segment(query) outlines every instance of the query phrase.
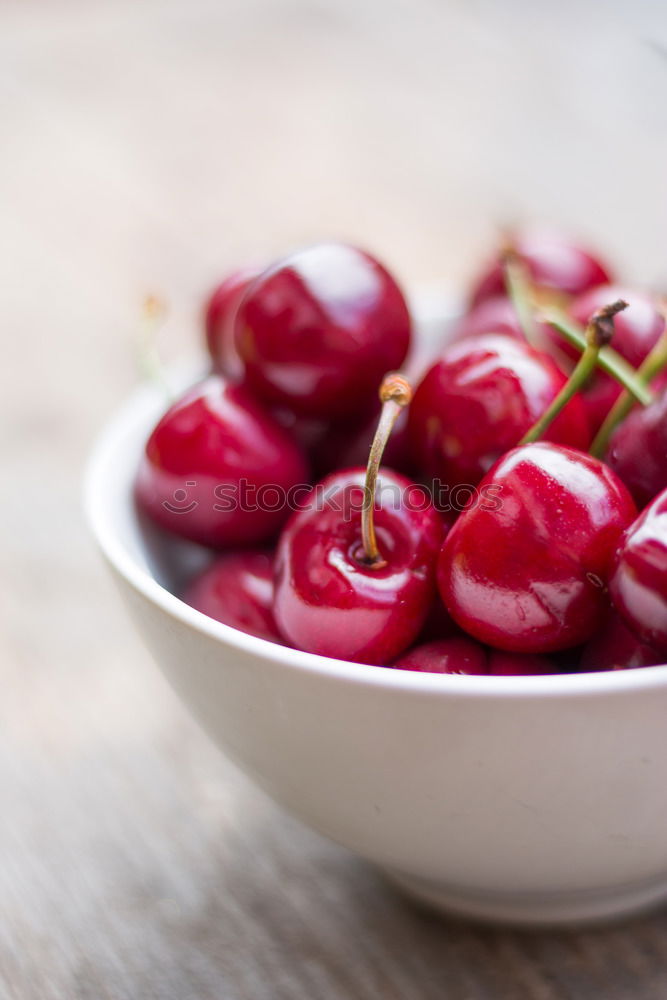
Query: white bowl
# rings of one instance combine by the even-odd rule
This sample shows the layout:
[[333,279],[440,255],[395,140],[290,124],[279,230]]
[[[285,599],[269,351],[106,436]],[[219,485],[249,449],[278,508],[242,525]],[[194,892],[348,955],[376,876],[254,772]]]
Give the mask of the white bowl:
[[[181,602],[162,584],[173,583],[180,552],[139,527],[130,489],[141,449],[164,404],[160,391],[147,387],[135,392],[113,419],[95,447],[86,479],[85,502],[90,525],[123,593],[138,628],[170,682],[220,747],[262,788],[305,823],[375,864],[404,889],[441,909],[470,917],[519,924],[553,924],[605,919],[630,914],[667,899],[667,666],[612,672],[526,677],[443,676],[406,672],[334,660],[274,645],[213,621]],[[432,301],[421,328],[427,335],[446,323],[446,311]]]

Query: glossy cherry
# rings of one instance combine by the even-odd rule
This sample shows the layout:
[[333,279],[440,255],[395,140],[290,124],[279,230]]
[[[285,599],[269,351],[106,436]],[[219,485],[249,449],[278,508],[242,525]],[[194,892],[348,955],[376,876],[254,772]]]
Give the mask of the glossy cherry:
[[660,654],[667,655],[667,489],[647,507],[623,537],[618,553],[610,586],[611,595],[615,606],[626,622],[643,641],[654,647]]
[[[410,409],[409,430],[412,447],[424,473],[450,486],[461,484],[475,485],[502,454],[519,443],[524,435],[567,383],[565,377],[550,357],[521,341],[507,336],[488,334],[465,340],[448,348],[426,374],[417,389]],[[584,406],[579,396],[575,395],[546,432],[549,440],[585,449],[590,439]]]
[[[613,300],[622,299],[629,305],[616,317],[612,344],[615,351],[628,361],[633,368],[638,368],[658,341],[665,330],[665,320],[651,297],[643,293],[613,285],[603,285],[588,291],[571,302],[567,310],[572,318],[584,327],[594,312]],[[596,433],[622,390],[618,382],[604,372],[598,371],[582,394],[587,410],[592,431]],[[569,354],[575,361],[578,357],[577,351],[559,338],[550,327],[552,336],[563,351]]]
[[[420,646],[439,640],[462,637],[462,633],[459,627],[453,620],[444,607],[439,595],[435,594],[417,641]],[[445,519],[445,524],[447,528],[449,522]]]
[[248,384],[258,396],[271,405],[279,405],[302,415],[319,418],[348,418],[355,412],[363,412],[378,389],[386,371],[398,368],[406,357],[410,343],[411,320],[402,292],[389,272],[371,255],[346,244],[329,243],[309,247],[291,255],[260,275],[242,301],[236,324],[236,346],[245,366]]
[[645,506],[667,486],[667,386],[654,402],[645,407],[635,409],[613,433],[606,456],[606,461],[625,483],[640,508]]
[[446,674],[487,675],[488,671],[487,653],[483,646],[471,639],[462,637],[457,637],[427,643],[414,647],[404,654],[393,664],[394,668],[417,672]]
[[[509,298],[504,294],[485,299],[472,308],[458,323],[455,330],[454,339],[458,341],[470,337],[491,333],[503,334],[524,341],[525,335],[515,308]],[[551,328],[546,324],[535,322],[540,335],[541,342],[545,348],[551,347],[553,341]]]
[[[508,242],[524,266],[531,281],[540,288],[568,295],[577,295],[599,284],[607,283],[611,280],[608,268],[592,253],[563,236],[555,233],[525,230],[510,234]],[[495,261],[483,272],[474,284],[471,294],[471,304],[475,305],[490,297],[505,294],[505,279],[500,253]]]
[[411,388],[402,376],[394,373],[383,379],[380,392],[383,407],[366,468],[341,471],[324,479],[286,525],[279,543],[276,560],[275,617],[281,631],[290,642],[302,649],[333,657],[375,664],[387,664],[412,643],[425,621],[435,594],[435,562],[444,528],[426,490],[397,474],[379,467],[383,451],[399,413],[410,402]]
[[[329,425],[323,435],[311,445],[311,460],[313,467],[318,475],[323,476],[338,469],[356,467],[364,464],[367,459],[378,420],[379,410],[374,410],[369,417],[360,418],[353,423],[338,423]],[[411,477],[416,470],[408,433],[408,411],[403,409],[397,420],[383,455],[383,466]]]
[[142,457],[135,485],[135,495],[139,508],[162,528],[179,536],[216,548],[258,543],[271,537],[278,531],[290,513],[288,490],[308,482],[308,470],[303,454],[290,436],[258,405],[245,388],[226,382],[222,377],[213,375],[192,388],[165,413],[151,434]]
[[247,550],[221,555],[191,581],[183,592],[183,601],[204,614],[216,620],[248,634],[279,643],[283,642],[273,616],[274,575],[273,554],[267,551]]
[[277,552],[275,614],[279,628],[286,639],[299,648],[332,657],[374,664],[387,664],[408,647],[420,632],[434,594],[435,564],[442,536],[442,526],[425,490],[390,470],[381,470],[378,482],[379,502],[375,508],[376,531],[383,563],[378,566],[368,563],[362,545],[361,520],[365,476],[364,469],[342,471],[325,478],[304,502],[303,509],[293,515],[282,533]]
[[[444,542],[438,564],[438,584],[442,600],[454,620],[470,635],[501,650],[542,653],[574,646],[587,640],[598,628],[609,605],[606,585],[620,537],[636,515],[636,508],[625,486],[605,464],[577,450],[540,441],[517,448],[504,455],[481,482],[478,502],[460,515]],[[497,492],[492,504],[484,499],[490,486]]]
[[558,672],[555,665],[549,658],[535,654],[510,652],[492,649],[488,652],[488,660],[489,674],[496,676],[528,676],[554,674]]
[[245,268],[232,273],[215,288],[206,305],[204,319],[206,342],[214,370],[234,379],[241,378],[243,371],[243,367],[234,342],[234,334],[236,314],[243,295],[252,281],[259,272],[255,269]]
[[524,676],[555,673],[554,666],[547,658],[535,655],[505,652],[487,648],[470,638],[461,636],[422,644],[414,647],[393,663],[395,668],[428,673],[478,675],[515,676]]
[[579,666],[580,671],[587,672],[592,671],[629,669],[660,664],[663,659],[657,651],[647,644],[642,642],[638,637],[627,625],[617,612],[610,610],[600,630],[590,639],[581,652]]
[[[579,325],[585,326],[593,313],[614,300],[624,300],[628,305],[615,319],[613,343],[614,349],[626,359],[633,368],[639,367],[665,330],[665,320],[652,297],[645,293],[617,285],[606,284],[596,287],[579,296],[568,305],[568,312]],[[577,356],[571,347],[572,357],[576,360]],[[564,349],[568,351],[568,345],[564,345]]]
[[268,410],[274,420],[289,433],[292,438],[296,441],[308,459],[314,478],[320,478],[318,458],[322,451],[322,446],[332,432],[334,426],[326,421],[296,415],[291,411],[281,407],[275,407]]

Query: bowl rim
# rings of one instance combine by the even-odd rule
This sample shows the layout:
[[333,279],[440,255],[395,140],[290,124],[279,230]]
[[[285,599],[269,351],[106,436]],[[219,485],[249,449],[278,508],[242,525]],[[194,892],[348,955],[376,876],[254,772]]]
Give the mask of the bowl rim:
[[[120,438],[145,432],[145,424],[150,420],[149,427],[164,408],[164,391],[154,385],[144,383],[135,388],[108,420],[94,442],[85,468],[83,488],[84,514],[90,530],[107,561],[132,588],[167,614],[191,628],[232,648],[273,662],[289,669],[360,685],[451,697],[509,697],[613,695],[633,690],[657,689],[667,685],[667,665],[634,668],[626,670],[520,676],[461,675],[424,673],[335,659],[285,646],[247,634],[215,620],[192,608],[165,588],[133,558],[117,532],[109,491],[104,487],[113,471],[110,460]],[[201,359],[174,367],[175,381],[183,385],[189,384],[204,371]]]

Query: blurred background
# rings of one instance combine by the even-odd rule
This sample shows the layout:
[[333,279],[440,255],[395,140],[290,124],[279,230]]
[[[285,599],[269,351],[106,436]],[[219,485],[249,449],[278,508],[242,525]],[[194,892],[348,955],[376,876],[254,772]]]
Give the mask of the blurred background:
[[[162,347],[167,358],[191,351],[201,336],[201,305],[212,286],[236,265],[260,263],[308,241],[341,236],[377,253],[408,287],[424,281],[460,293],[494,241],[498,224],[528,220],[562,228],[592,243],[633,282],[667,288],[667,10],[663,0],[530,2],[520,0],[190,0],[4,0],[0,5],[0,210],[3,498],[0,772],[3,802],[0,847],[0,969],[11,997],[190,996],[375,996],[367,948],[382,949],[387,925],[413,943],[410,984],[421,983],[421,997],[437,996],[443,951],[436,930],[405,912],[369,872],[280,815],[221,759],[186,716],[137,643],[82,524],[79,495],[82,467],[96,430],[136,381],[135,346],[140,305],[147,291],[164,296],[171,312]],[[482,962],[494,953],[493,997],[538,996],[513,982],[513,949],[498,949],[498,939],[461,930],[451,946]],[[287,985],[280,977],[276,948],[312,963]],[[337,916],[311,930],[303,917],[323,899]],[[543,948],[558,949],[553,940],[523,954],[538,977]],[[279,940],[264,927],[281,893]],[[347,947],[347,974],[334,960]]]

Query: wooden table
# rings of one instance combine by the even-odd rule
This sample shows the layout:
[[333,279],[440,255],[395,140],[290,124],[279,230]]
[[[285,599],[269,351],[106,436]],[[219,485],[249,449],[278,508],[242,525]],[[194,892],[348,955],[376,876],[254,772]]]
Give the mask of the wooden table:
[[2,281],[2,370],[3,507],[0,735],[0,995],[11,1000],[327,1000],[587,998],[654,1000],[667,992],[667,913],[610,930],[528,935],[462,926],[415,911],[360,862],[292,822],[245,782],[191,722],[139,645],[83,526],[79,498],[81,469],[95,431],[135,380],[133,354],[139,303],[147,290],[164,294],[172,304],[164,355],[183,354],[198,336],[202,295],[231,265],[265,259],[323,234],[358,240],[381,253],[408,284],[425,278],[461,288],[499,220],[526,216],[570,226],[599,241],[632,278],[667,285],[665,166],[666,18],[663,7],[616,4],[577,3],[562,2],[539,15],[534,5],[381,0],[230,0],[4,3],[0,10],[0,180]]

